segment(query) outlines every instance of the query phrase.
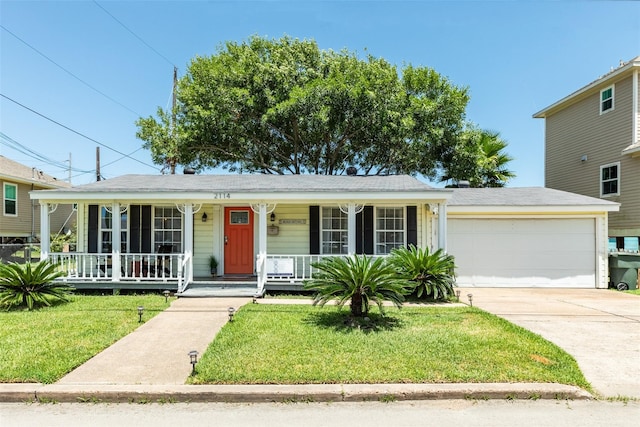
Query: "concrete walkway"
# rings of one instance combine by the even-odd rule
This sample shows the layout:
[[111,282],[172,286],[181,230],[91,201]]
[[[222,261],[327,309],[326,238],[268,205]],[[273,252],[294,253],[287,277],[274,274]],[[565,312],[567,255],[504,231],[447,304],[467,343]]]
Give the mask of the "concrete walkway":
[[251,298],[181,298],[172,302],[169,308],[156,316],[61,379],[57,384],[65,385],[114,384],[126,384],[131,385],[142,384],[159,385],[184,384],[191,372],[188,353],[193,349],[202,355],[219,330],[228,320],[228,307],[232,306],[237,308],[249,302]]
[[586,378],[598,393],[606,397],[622,396],[640,398],[640,297],[611,290],[587,289],[538,289],[467,288],[461,290],[461,301],[468,302],[467,293],[473,294],[473,305],[497,315],[538,334],[562,348],[574,357]]

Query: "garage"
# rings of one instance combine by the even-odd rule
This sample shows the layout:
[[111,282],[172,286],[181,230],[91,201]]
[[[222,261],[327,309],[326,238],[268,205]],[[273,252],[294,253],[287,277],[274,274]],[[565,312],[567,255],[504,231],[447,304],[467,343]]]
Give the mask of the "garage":
[[608,284],[606,263],[607,257],[606,219],[609,211],[617,209],[617,204],[602,200],[544,188],[457,189],[448,205],[447,224],[447,249],[455,258],[458,285],[462,287],[517,287],[606,288]]
[[458,267],[457,280],[460,285],[470,286],[521,287],[575,287],[580,288],[595,287],[596,264],[595,247],[595,219],[541,219],[450,219],[448,225],[448,242],[449,252],[455,256]]

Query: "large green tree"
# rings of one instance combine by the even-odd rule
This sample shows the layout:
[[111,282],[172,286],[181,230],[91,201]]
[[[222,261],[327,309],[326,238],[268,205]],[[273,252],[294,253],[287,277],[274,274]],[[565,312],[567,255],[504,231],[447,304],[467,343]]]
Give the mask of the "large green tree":
[[441,181],[457,185],[461,180],[468,181],[471,187],[504,187],[510,179],[515,178],[515,173],[508,169],[508,163],[514,159],[504,151],[508,145],[506,141],[501,138],[498,132],[479,129],[472,126],[460,133],[456,148],[442,161],[442,170]]
[[198,168],[222,167],[232,171],[275,173],[341,174],[352,165],[362,174],[418,173],[435,178],[443,158],[451,157],[463,124],[468,95],[467,88],[456,86],[432,69],[408,65],[401,70],[384,60],[370,55],[363,59],[348,51],[321,50],[314,41],[283,38],[275,40],[253,37],[242,43],[228,42],[213,55],[194,58],[179,83],[173,133],[169,132],[168,113],[160,109],[157,117],[141,118],[138,122],[138,135],[153,152],[155,162],[164,162],[168,156],[178,155],[178,163]]

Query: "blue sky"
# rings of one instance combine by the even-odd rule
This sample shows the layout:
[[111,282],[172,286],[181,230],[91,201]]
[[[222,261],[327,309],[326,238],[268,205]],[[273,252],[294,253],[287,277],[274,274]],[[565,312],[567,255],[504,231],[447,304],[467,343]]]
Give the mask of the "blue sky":
[[[277,38],[286,35],[301,39],[315,39],[322,49],[347,49],[362,55],[369,53],[398,65],[430,66],[456,84],[470,87],[471,99],[467,111],[467,119],[486,129],[496,130],[509,142],[508,152],[515,158],[510,167],[518,175],[509,186],[544,186],[544,122],[531,115],[592,81],[619,64],[640,54],[640,2],[522,1],[98,1],[24,1],[0,0],[0,137],[0,154],[65,180],[71,152],[74,185],[95,181],[96,141],[100,143],[101,173],[106,179],[128,173],[160,173],[135,136],[137,117],[153,115],[158,106],[166,107],[170,99],[174,64],[182,77],[192,57],[213,54],[225,40],[242,41],[253,35]],[[41,116],[65,125],[68,130]]]

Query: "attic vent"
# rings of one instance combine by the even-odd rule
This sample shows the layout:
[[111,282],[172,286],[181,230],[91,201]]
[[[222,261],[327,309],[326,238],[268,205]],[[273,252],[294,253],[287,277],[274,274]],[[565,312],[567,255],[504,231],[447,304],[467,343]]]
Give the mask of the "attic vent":
[[357,168],[351,166],[346,169],[347,176],[356,176],[357,174]]
[[195,174],[195,170],[192,168],[186,168],[183,170],[183,174],[188,175],[193,175]]

